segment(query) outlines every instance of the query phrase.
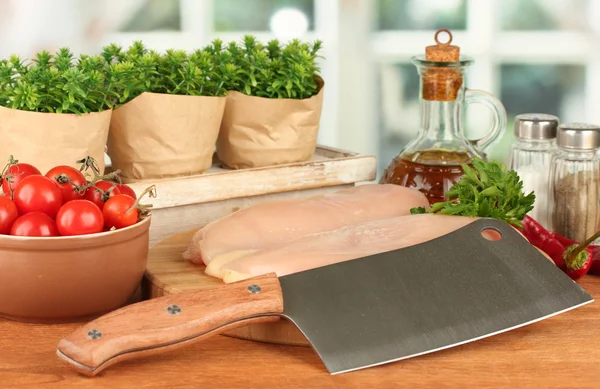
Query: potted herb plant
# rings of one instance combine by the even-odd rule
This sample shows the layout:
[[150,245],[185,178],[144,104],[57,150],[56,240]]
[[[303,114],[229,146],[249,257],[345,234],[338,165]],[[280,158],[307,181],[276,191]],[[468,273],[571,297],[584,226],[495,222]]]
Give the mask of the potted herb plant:
[[259,42],[251,35],[245,35],[242,46],[232,41],[226,49],[228,58],[234,65],[231,69],[227,69],[227,86],[229,90],[226,106],[217,143],[217,151],[219,159],[230,168],[248,168],[283,164],[310,160],[315,151],[323,101],[323,83],[316,60],[321,46],[321,41],[317,41],[312,44],[294,40],[282,46],[278,40],[271,40],[266,46]]
[[107,149],[114,169],[119,169],[124,182],[173,177],[203,173],[211,166],[216,141],[226,102],[224,85],[216,76],[212,53],[215,48],[205,48],[189,53],[177,50],[167,50],[163,55],[147,49],[142,42],[135,42],[125,51],[115,44],[105,47],[102,54],[109,67],[110,78],[116,80],[120,106],[115,108],[111,121]]
[[8,159],[10,155],[18,155],[20,160],[37,166],[43,174],[49,169],[66,161],[76,161],[91,155],[98,163],[100,170],[104,171],[104,153],[109,127],[114,96],[106,77],[104,60],[99,56],[81,56],[77,59],[68,48],[62,48],[53,55],[45,51],[38,52],[34,59],[27,62],[16,56],[0,61],[0,155],[0,159]]

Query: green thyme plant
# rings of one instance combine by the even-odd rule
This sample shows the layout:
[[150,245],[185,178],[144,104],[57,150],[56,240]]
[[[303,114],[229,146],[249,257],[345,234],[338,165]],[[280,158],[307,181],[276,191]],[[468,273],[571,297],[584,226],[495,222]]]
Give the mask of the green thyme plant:
[[141,41],[136,41],[126,51],[122,51],[122,47],[113,43],[104,47],[101,54],[107,66],[106,70],[108,83],[111,89],[115,91],[114,105],[119,106],[131,100],[144,92],[152,90],[154,79],[158,74],[157,68],[158,64],[157,55],[147,50]]
[[28,111],[54,113],[71,113],[78,114],[102,111],[111,108],[114,94],[107,86],[105,63],[100,56],[89,56],[83,55],[77,60],[68,48],[61,48],[54,54],[44,51],[38,52],[33,60],[27,63],[17,56],[12,56],[9,60],[0,60],[0,105],[10,108]]
[[190,54],[180,50],[167,50],[165,54],[160,57],[159,68],[159,76],[157,86],[157,92],[164,93],[198,96],[202,95],[207,96],[220,96],[224,95],[226,91],[222,88],[217,87],[218,81],[214,76],[212,57],[209,52],[202,50],[197,50]]
[[319,39],[312,44],[295,39],[282,46],[278,40],[271,40],[265,45],[260,42],[252,35],[245,35],[241,44],[233,42],[226,46],[230,61],[235,65],[231,68],[237,70],[229,85],[229,89],[236,90],[247,95],[271,98],[281,98],[304,99],[315,95],[318,91],[318,86],[316,78],[319,74],[320,70],[316,60],[320,57],[319,52],[323,44]]
[[225,85],[219,78],[215,70],[214,58],[211,47],[189,53],[182,50],[167,50],[163,55],[147,49],[141,41],[135,41],[125,52],[118,45],[112,44],[103,48],[102,56],[107,64],[111,87],[117,91],[118,98],[117,105],[123,104],[145,92],[195,96],[223,96],[226,92]]
[[219,39],[215,39],[207,46],[202,50],[211,56],[213,65],[213,73],[212,75],[217,82],[215,86],[218,90],[223,90],[227,91],[232,90],[239,90],[243,81],[242,76],[243,72],[234,59],[235,58],[231,50],[223,46],[223,41]]
[[196,96],[224,96],[230,89],[258,97],[303,99],[316,95],[318,88],[316,78],[320,70],[316,62],[322,45],[321,40],[311,44],[294,40],[283,46],[276,40],[271,40],[265,45],[251,35],[246,35],[241,44],[231,42],[225,46],[221,40],[217,39],[207,46],[190,53],[180,50],[168,50],[163,54],[150,50],[139,40],[125,50],[115,43],[104,47],[100,55],[82,55],[76,58],[68,48],[61,48],[54,55],[42,50],[28,64],[16,55],[0,61],[0,105],[11,108],[28,111],[78,114],[101,111],[119,106],[146,92]]

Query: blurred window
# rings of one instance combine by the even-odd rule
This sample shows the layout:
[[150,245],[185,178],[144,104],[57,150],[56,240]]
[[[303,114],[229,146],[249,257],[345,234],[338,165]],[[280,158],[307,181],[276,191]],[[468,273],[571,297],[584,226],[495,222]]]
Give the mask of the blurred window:
[[376,0],[377,13],[376,26],[376,30],[434,30],[440,28],[448,28],[454,30],[464,30],[466,27],[466,0]]
[[519,30],[523,31],[532,30],[544,30],[548,31],[563,30],[586,30],[587,24],[581,22],[586,20],[586,10],[588,6],[589,0],[502,0],[500,10],[500,28],[503,30]]
[[181,9],[179,0],[144,0],[139,7],[122,25],[119,29],[120,32],[145,32],[158,30],[167,31],[181,31]]
[[[563,121],[588,121],[600,123],[600,110],[594,109],[595,104],[600,104],[600,96],[591,85],[600,78],[600,67],[595,59],[595,19],[598,15],[600,6],[588,0],[485,0],[447,1],[377,0],[378,17],[372,43],[377,60],[380,129],[379,150],[379,173],[416,133],[418,128],[418,75],[410,60],[411,56],[422,52],[425,46],[433,43],[433,34],[436,28],[451,28],[455,37],[454,43],[461,46],[461,53],[473,56],[476,62],[467,72],[467,87],[487,90],[502,100],[508,115],[508,125],[504,137],[489,152],[489,157],[506,162],[513,135],[514,116],[526,112],[543,112],[557,115]],[[467,132],[472,139],[484,134],[491,124],[491,114],[480,104],[467,107]],[[429,4],[421,8],[412,3]]]
[[[515,114],[535,111],[556,114],[564,121],[586,121],[600,123],[600,66],[596,56],[600,26],[600,1],[593,0],[127,0],[140,4],[110,39],[125,44],[134,39],[144,39],[149,45],[163,49],[169,47],[189,49],[201,46],[217,36],[226,41],[240,39],[246,33],[254,33],[261,39],[300,37],[307,40],[324,39],[322,69],[327,84],[319,138],[328,145],[377,154],[380,172],[394,155],[415,135],[418,127],[418,75],[409,57],[423,52],[425,46],[433,44],[433,34],[437,28],[448,28],[454,33],[454,43],[461,46],[461,53],[474,57],[475,63],[467,72],[467,87],[486,90],[502,100],[507,110],[509,122],[504,138],[489,153],[490,157],[505,160],[512,138],[512,124]],[[467,109],[467,133],[472,139],[483,135],[491,123],[491,115],[483,105],[470,105]],[[357,82],[358,78],[374,81]],[[355,129],[347,127],[357,122]]]
[[[298,21],[293,17],[299,15],[301,24],[305,18],[307,25],[307,30],[310,31],[314,29],[314,4],[313,0],[218,0],[214,2],[214,31],[270,31],[272,28],[272,23],[279,19],[292,24]],[[300,11],[301,13],[294,13],[294,11]]]

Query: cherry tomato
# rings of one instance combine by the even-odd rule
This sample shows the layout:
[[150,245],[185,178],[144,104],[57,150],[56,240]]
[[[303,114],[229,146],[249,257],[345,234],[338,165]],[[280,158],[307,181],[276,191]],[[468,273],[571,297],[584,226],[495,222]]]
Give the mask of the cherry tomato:
[[62,191],[58,186],[56,182],[44,176],[38,175],[31,175],[23,179],[16,187],[14,193],[14,201],[21,215],[31,212],[42,212],[53,218],[55,217],[63,203]]
[[134,199],[137,199],[136,193],[134,192],[132,188],[125,184],[118,184],[117,187],[119,190],[121,194],[123,194],[128,195]]
[[42,237],[60,236],[55,222],[51,217],[44,213],[40,212],[32,212],[21,216],[16,220],[12,226],[10,233],[12,235],[19,236]]
[[[18,183],[26,177],[32,175],[41,175],[41,172],[37,168],[32,165],[24,163],[17,163],[10,166],[4,174],[5,176],[9,175],[13,176],[6,178],[2,179],[2,189],[5,195],[10,195],[11,187],[12,189],[13,193]],[[9,182],[10,180],[10,188],[9,186]]]
[[61,207],[56,217],[56,223],[59,233],[63,236],[81,235],[97,233],[102,231],[104,226],[104,221],[103,214],[99,207],[91,201],[85,200],[72,200]]
[[[116,184],[108,181],[100,180],[94,184],[105,193],[101,193],[95,187],[89,187],[85,195],[85,199],[90,201],[95,204],[102,210],[104,206],[106,201],[110,198],[121,193]],[[110,193],[106,194],[110,189]]]
[[63,203],[84,198],[85,193],[80,194],[76,189],[76,186],[82,187],[86,185],[87,181],[84,175],[79,170],[70,166],[62,165],[53,168],[46,173],[45,176],[55,181],[63,194]]
[[14,202],[9,198],[5,196],[0,196],[0,234],[9,234],[12,226],[15,221],[19,216],[17,208]]
[[118,194],[108,200],[105,204],[103,210],[104,221],[105,227],[109,229],[113,227],[119,229],[127,227],[137,223],[139,212],[137,208],[130,209],[137,201],[130,196],[122,194]]

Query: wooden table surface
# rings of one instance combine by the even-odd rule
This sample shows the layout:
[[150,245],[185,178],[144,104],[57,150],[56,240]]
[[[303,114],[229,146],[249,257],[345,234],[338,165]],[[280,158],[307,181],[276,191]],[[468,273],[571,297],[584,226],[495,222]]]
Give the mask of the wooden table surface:
[[595,298],[595,302],[555,317],[515,330],[465,345],[391,364],[334,376],[329,375],[315,353],[308,347],[270,345],[218,336],[166,355],[151,357],[114,366],[93,379],[78,375],[56,357],[55,350],[58,340],[77,328],[77,324],[45,325],[23,324],[0,319],[0,388],[33,388],[40,389],[59,388],[152,388],[160,389],[201,388],[298,388],[307,389],[342,388],[346,389],[359,388],[496,388],[516,389],[525,388],[595,388],[600,388],[600,290],[600,277],[587,275],[580,283]]

